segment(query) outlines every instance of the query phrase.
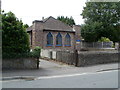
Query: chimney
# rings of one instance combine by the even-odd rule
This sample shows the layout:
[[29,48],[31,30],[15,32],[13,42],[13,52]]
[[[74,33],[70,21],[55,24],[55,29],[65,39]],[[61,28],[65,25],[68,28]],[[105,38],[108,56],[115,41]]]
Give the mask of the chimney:
[[80,25],[75,25],[73,26],[73,30],[74,30],[76,35],[76,39],[81,39],[81,30]]

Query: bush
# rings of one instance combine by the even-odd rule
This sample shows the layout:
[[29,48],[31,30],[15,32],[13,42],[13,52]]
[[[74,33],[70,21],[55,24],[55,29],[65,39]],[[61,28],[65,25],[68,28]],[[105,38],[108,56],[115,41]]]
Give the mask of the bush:
[[40,58],[40,56],[41,48],[38,46],[34,47],[36,48],[30,53],[32,53],[34,57]]
[[3,52],[2,57],[4,59],[11,59],[24,58],[40,58],[41,47],[40,49],[40,47],[36,47],[32,52],[22,53],[7,53]]
[[110,39],[105,37],[100,37],[102,38],[97,41],[99,42],[110,42]]

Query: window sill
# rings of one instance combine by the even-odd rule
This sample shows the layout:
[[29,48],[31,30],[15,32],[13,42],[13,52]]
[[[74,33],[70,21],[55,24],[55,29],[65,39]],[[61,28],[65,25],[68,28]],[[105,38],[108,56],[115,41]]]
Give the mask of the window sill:
[[54,45],[46,45],[46,47],[52,47]]
[[71,47],[71,45],[65,45],[65,47]]
[[71,47],[71,45],[65,45],[65,47]]
[[55,45],[58,46],[63,46],[61,45]]

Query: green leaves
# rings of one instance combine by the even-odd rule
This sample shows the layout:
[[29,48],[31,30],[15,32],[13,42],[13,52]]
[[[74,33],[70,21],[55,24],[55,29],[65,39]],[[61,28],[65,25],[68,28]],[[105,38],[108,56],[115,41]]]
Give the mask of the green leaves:
[[62,16],[60,16],[56,18],[64,23],[69,24],[67,25],[71,26],[75,25],[75,22],[73,18],[71,16],[70,18]]
[[100,37],[102,38],[97,41],[101,42],[110,42],[110,39],[105,37]]
[[1,16],[2,14],[2,49],[3,53],[9,53],[7,54],[16,53],[24,53],[29,52],[29,40],[26,30],[25,32],[25,28],[21,20],[17,20],[19,19],[15,16],[15,14],[11,12],[6,13],[2,12]]
[[86,40],[84,41],[90,42],[92,42],[95,41],[93,42],[98,41],[99,34],[97,33],[101,31],[101,28],[100,28],[102,24],[98,22],[91,22],[90,24],[86,24],[81,26],[81,33],[82,37]]
[[[86,40],[86,41],[95,41],[94,39],[92,40],[92,36],[91,39],[90,40],[88,39],[84,38],[84,37],[86,37],[87,36],[83,36],[85,35],[91,36],[89,35],[88,34],[91,32],[93,35],[93,36],[98,36],[95,38],[100,39],[102,37],[107,37],[111,39],[109,40],[116,41],[116,40],[120,41],[119,36],[117,34],[119,33],[120,36],[120,27],[118,30],[117,26],[114,25],[118,25],[120,21],[120,2],[87,2],[86,4],[86,8],[85,6],[84,9],[81,15],[82,15],[85,20],[86,20],[85,23],[84,27],[83,28],[86,26],[86,27],[89,26],[88,28],[85,28],[88,29],[89,28],[90,32],[89,30],[89,33],[87,34],[83,34],[82,32],[83,35],[82,34],[83,38]],[[86,33],[87,33],[87,31],[86,29]],[[94,30],[95,33],[93,33]],[[95,34],[97,35],[95,35],[93,34]]]

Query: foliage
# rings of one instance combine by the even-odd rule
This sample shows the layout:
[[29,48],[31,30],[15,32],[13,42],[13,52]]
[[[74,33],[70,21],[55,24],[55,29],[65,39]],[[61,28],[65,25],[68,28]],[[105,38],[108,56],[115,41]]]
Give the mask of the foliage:
[[[85,20],[85,25],[82,26],[82,29],[84,33],[81,33],[84,35],[82,35],[85,40],[88,41],[92,41],[93,38],[93,41],[95,41],[94,39],[95,37],[93,37],[92,39],[91,32],[93,36],[96,36],[96,41],[97,40],[98,40],[102,37],[107,37],[111,40],[115,42],[116,41],[120,41],[120,8],[119,10],[120,6],[120,2],[88,2],[86,3],[86,7],[84,7],[84,9],[81,15],[82,15]],[[90,36],[90,40],[87,38],[85,37]],[[86,29],[89,29],[87,30],[86,31],[85,33],[85,28]],[[94,24],[96,23],[100,25],[98,25]],[[94,29],[92,28],[93,26],[94,28]],[[89,33],[87,32],[89,30]],[[85,36],[86,35],[88,36]]]
[[28,28],[30,26],[28,24],[24,24],[24,28]]
[[110,42],[110,39],[105,37],[100,37],[102,38],[97,41],[99,42]]
[[98,41],[99,37],[100,37],[99,33],[101,30],[101,23],[95,22],[91,22],[93,23],[82,25],[81,28],[81,33],[82,37],[86,40],[84,41],[90,42],[94,42]]
[[38,58],[40,58],[40,56],[41,48],[38,46],[37,45],[33,51],[32,50],[33,56],[34,56]]
[[15,56],[19,54],[26,53],[28,53],[30,49],[29,46],[29,40],[28,35],[25,29],[25,27],[22,22],[22,20],[18,20],[18,19],[15,15],[14,13],[10,12],[6,13],[2,12],[1,17],[2,15],[2,46],[3,56],[4,54],[4,53],[9,55],[14,54],[15,54]]
[[64,23],[69,24],[67,25],[71,26],[75,25],[75,22],[73,18],[71,16],[70,18],[62,16],[59,16],[56,18]]
[[11,54],[7,53],[3,53],[2,55],[3,59],[11,59],[15,58],[13,59],[22,58],[40,58],[41,47],[40,49],[40,47],[36,47],[32,52],[22,53],[9,53]]

